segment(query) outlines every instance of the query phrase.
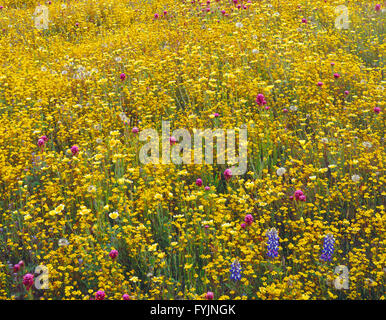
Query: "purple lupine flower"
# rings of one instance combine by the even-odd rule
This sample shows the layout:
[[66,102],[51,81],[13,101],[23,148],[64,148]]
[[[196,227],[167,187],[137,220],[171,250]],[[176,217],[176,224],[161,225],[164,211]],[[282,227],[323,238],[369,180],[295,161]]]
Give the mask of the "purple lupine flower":
[[333,235],[331,234],[327,234],[326,236],[325,234],[323,246],[322,253],[320,258],[325,261],[330,261],[332,257],[334,250],[335,239]]
[[230,270],[231,276],[230,274],[230,279],[236,282],[237,280],[238,282],[241,278],[241,268],[240,264],[237,259],[236,259],[232,262]]
[[279,241],[279,237],[276,229],[275,228],[271,228],[266,234],[268,238],[267,245],[267,255],[272,258],[274,258],[278,257]]

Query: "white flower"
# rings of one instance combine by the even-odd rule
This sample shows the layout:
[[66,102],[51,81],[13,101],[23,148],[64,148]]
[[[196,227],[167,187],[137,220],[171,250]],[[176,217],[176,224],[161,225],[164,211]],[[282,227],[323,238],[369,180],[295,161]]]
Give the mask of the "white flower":
[[63,238],[62,238],[58,240],[58,243],[59,247],[67,246],[69,245],[69,241],[67,239]]
[[352,178],[352,181],[356,183],[360,181],[361,177],[359,175],[355,174],[356,175],[352,175],[351,180]]
[[244,25],[240,22],[237,22],[236,25],[237,28],[242,28],[243,26]]
[[298,108],[296,106],[292,105],[288,108],[292,111],[297,111]]
[[329,142],[328,138],[323,138],[322,137],[321,142],[327,144]]
[[97,192],[96,191],[96,187],[92,185],[91,184],[88,188],[88,192],[91,193]]
[[253,49],[252,52],[254,54],[258,54],[259,52],[259,50],[257,49]]
[[369,142],[366,141],[362,143],[363,147],[367,148],[371,148],[372,146],[373,145]]
[[277,170],[276,172],[278,176],[281,176],[285,174],[286,173],[286,169],[283,167],[282,167],[278,169]]
[[116,56],[115,61],[119,63],[120,61],[121,63],[122,59],[121,57],[117,57]]

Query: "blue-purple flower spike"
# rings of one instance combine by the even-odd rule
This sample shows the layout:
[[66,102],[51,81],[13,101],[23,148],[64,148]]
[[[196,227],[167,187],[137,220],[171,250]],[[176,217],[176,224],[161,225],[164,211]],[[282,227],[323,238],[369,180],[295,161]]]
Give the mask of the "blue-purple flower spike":
[[275,228],[271,228],[266,234],[268,238],[267,245],[267,251],[268,249],[267,255],[272,258],[274,258],[278,257],[279,241],[279,237]]
[[236,258],[231,265],[230,272],[231,274],[230,279],[235,281],[239,281],[241,278],[241,268],[240,264]]
[[322,250],[321,259],[325,261],[330,261],[332,257],[334,250],[335,239],[333,235],[331,234],[326,234],[324,238],[323,248]]

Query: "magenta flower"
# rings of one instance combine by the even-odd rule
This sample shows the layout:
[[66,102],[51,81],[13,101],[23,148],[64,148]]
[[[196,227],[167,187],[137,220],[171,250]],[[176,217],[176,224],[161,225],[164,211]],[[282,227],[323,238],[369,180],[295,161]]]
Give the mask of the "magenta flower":
[[377,114],[379,114],[381,112],[381,108],[379,107],[374,107],[373,111]]
[[323,86],[323,82],[319,82],[316,84],[320,87]]
[[171,136],[169,140],[171,145],[175,144],[177,141],[175,137],[173,136]]
[[284,108],[283,111],[283,113],[288,113],[288,109]]
[[125,73],[122,73],[120,74],[120,78],[123,82],[126,78],[126,77]]
[[248,226],[252,224],[254,220],[253,216],[251,214],[247,214],[244,219],[244,221]]
[[205,186],[204,190],[205,188],[205,191],[209,191],[210,189],[210,187],[209,186]]
[[136,134],[140,131],[139,130],[137,127],[133,127],[132,129],[132,133]]
[[45,135],[40,138],[41,139],[45,141],[43,142],[47,142],[48,140],[47,135],[46,137]]
[[214,296],[214,293],[209,291],[205,294],[207,295],[205,296],[207,300],[213,300]]
[[31,288],[34,282],[34,276],[32,274],[28,273],[26,274],[25,274],[23,278],[23,282],[22,282],[25,287],[26,287],[27,291]]
[[38,145],[39,147],[43,147],[45,143],[45,141],[44,140],[40,138],[38,141]]
[[198,178],[195,183],[196,183],[197,186],[201,187],[203,182],[202,183],[202,179]]
[[71,151],[73,155],[76,155],[79,151],[79,147],[76,145],[75,145],[71,147]]
[[299,190],[296,190],[293,196],[292,195],[292,199],[290,196],[291,201],[293,199],[297,200],[304,201],[306,200],[306,196],[304,194],[302,190],[298,189]]
[[20,269],[20,265],[19,264],[15,264],[13,267],[14,274],[15,273],[17,273]]
[[344,93],[346,96],[349,95],[349,91],[345,90],[347,91],[344,91]]
[[159,14],[157,13],[155,13],[154,16],[155,19],[158,19],[159,18]]
[[95,297],[96,300],[104,300],[105,298],[105,292],[102,290],[100,290],[96,292]]
[[302,23],[303,23],[307,24],[307,20],[308,19],[304,18],[302,19]]
[[267,104],[267,103],[263,94],[258,94],[256,100],[256,101],[259,106],[263,106],[263,105]]
[[114,249],[112,250],[111,250],[109,254],[110,258],[114,260],[118,255],[118,251]]
[[224,172],[225,179],[228,181],[232,176],[232,171],[230,169],[226,169]]
[[375,11],[379,12],[381,9],[381,4],[376,4],[375,9]]
[[335,73],[334,76],[335,80],[336,79],[340,78],[340,74],[339,73]]
[[24,267],[25,265],[24,261],[22,260],[18,262],[18,264],[20,267]]
[[130,300],[130,296],[127,294],[123,294],[122,299],[125,300]]
[[247,225],[245,224],[247,223],[241,223],[240,226],[242,229],[245,229]]

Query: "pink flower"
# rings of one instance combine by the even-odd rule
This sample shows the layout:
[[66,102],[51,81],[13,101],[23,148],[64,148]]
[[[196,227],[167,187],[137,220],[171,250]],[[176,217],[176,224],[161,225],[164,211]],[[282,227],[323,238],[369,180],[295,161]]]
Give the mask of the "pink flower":
[[111,250],[109,254],[110,258],[114,260],[118,255],[118,251],[114,249],[112,250]]
[[163,12],[164,15],[167,15],[168,12],[165,10]]
[[43,135],[45,136],[43,136],[39,139],[43,139],[45,143],[46,142],[48,141],[48,140],[47,136]]
[[344,93],[346,96],[349,95],[349,91],[345,90],[347,91],[344,91]]
[[23,284],[26,288],[28,290],[31,288],[34,282],[34,276],[32,274],[28,273],[26,274],[25,274],[23,278],[23,282],[22,282]]
[[155,13],[154,16],[155,19],[158,19],[159,18],[159,14],[157,13]]
[[256,98],[256,101],[259,106],[263,106],[263,105],[267,104],[267,103],[263,94],[258,94]]
[[335,73],[334,76],[335,80],[336,79],[340,78],[340,74],[339,73]]
[[79,151],[79,147],[76,145],[75,145],[71,147],[71,151],[73,155],[76,155]]
[[379,114],[381,112],[381,108],[379,107],[374,107],[373,111],[377,114]]
[[210,187],[209,186],[205,186],[204,190],[205,188],[205,191],[209,191],[210,189]]
[[333,62],[330,63],[331,66],[335,66],[335,63]]
[[105,298],[105,292],[102,290],[100,290],[96,292],[95,297],[96,300],[104,300]]
[[195,183],[196,183],[197,186],[201,187],[203,182],[202,183],[202,179],[198,178]]
[[205,296],[207,300],[213,300],[214,296],[213,292],[208,291],[206,294],[206,296]]
[[376,4],[375,9],[375,11],[379,12],[381,9],[381,4]]
[[306,201],[306,197],[303,193],[303,195],[299,196],[299,200],[302,201]]
[[244,221],[248,226],[252,224],[254,220],[253,216],[251,214],[247,214],[244,219]]
[[295,191],[294,196],[296,200],[300,200],[300,197],[305,195],[304,194],[302,191],[302,190],[299,189]]
[[323,86],[323,82],[319,82],[316,84],[320,87]]
[[126,78],[126,77],[125,73],[122,73],[120,74],[120,78],[123,82]]
[[288,113],[288,109],[284,108],[283,111],[283,113]]
[[130,300],[130,296],[127,294],[123,294],[122,299],[125,300]]
[[25,265],[24,261],[22,260],[18,262],[18,264],[20,267],[24,267]]
[[38,145],[39,147],[43,147],[45,143],[45,141],[44,140],[40,138],[38,141]]
[[177,141],[175,137],[173,136],[171,136],[169,140],[171,145],[175,144]]
[[136,134],[140,131],[139,130],[137,127],[133,127],[132,129],[132,133]]
[[214,117],[219,117],[219,113],[214,113]]
[[240,226],[242,229],[245,229],[247,225],[245,224],[247,223],[241,223]]
[[13,267],[14,274],[15,273],[17,273],[20,269],[20,265],[19,264],[15,264]]
[[207,229],[209,228],[209,225],[205,225],[204,228]]
[[308,19],[304,18],[302,19],[302,23],[303,23],[307,24],[307,20]]
[[232,177],[232,171],[230,169],[226,169],[224,172],[225,179],[228,180]]

